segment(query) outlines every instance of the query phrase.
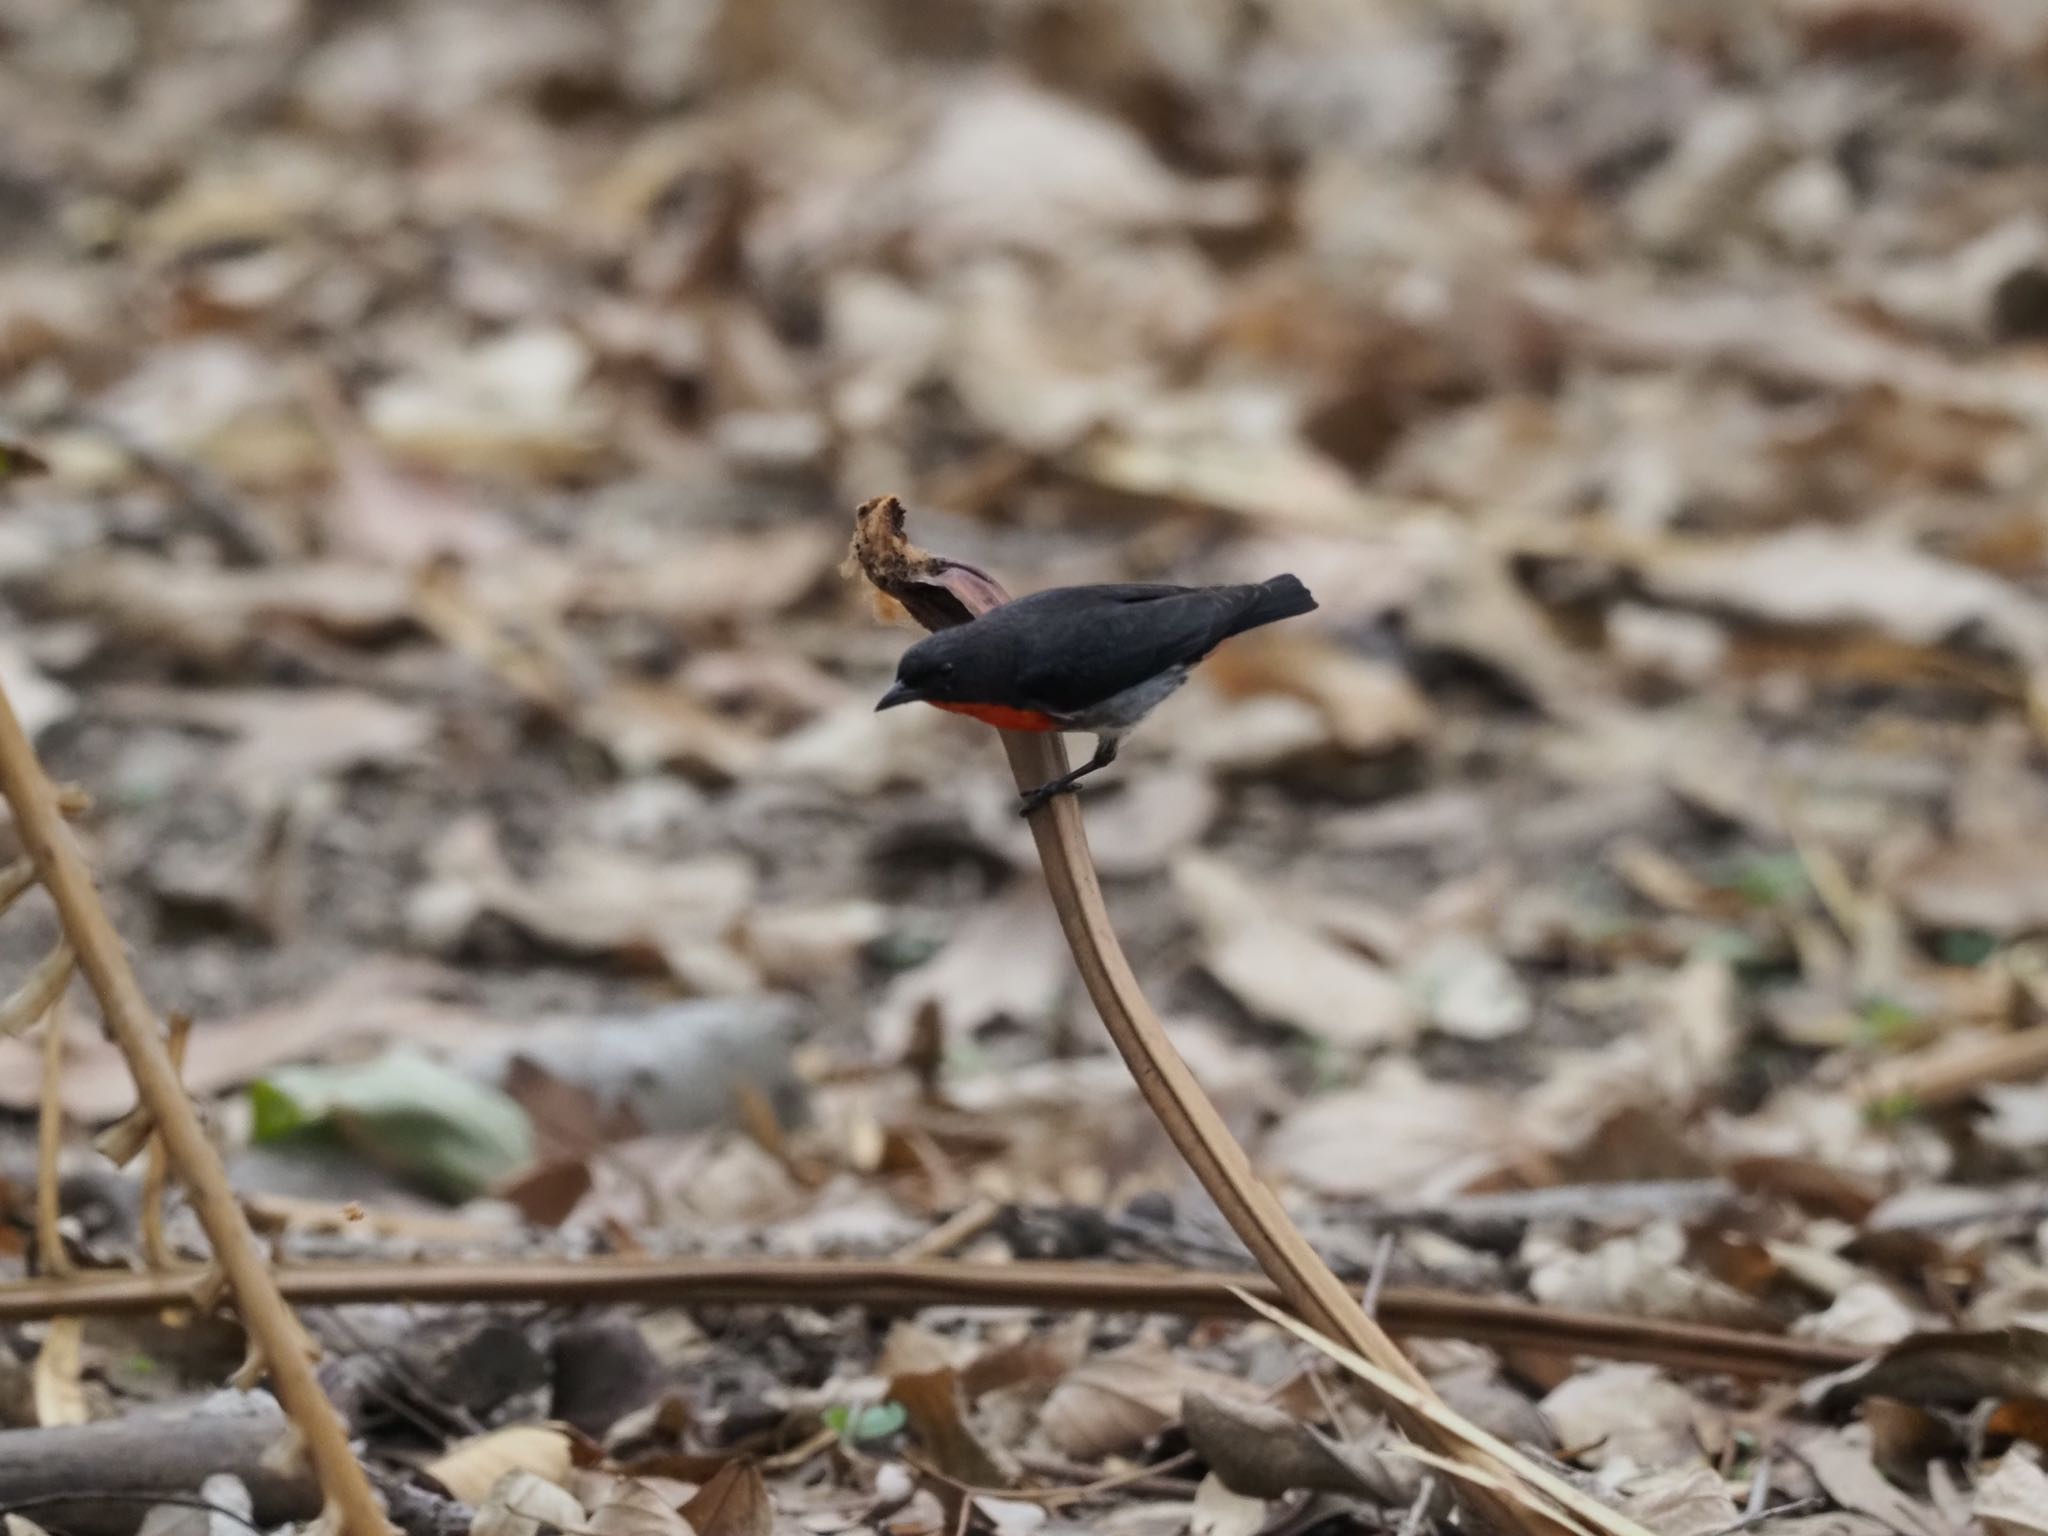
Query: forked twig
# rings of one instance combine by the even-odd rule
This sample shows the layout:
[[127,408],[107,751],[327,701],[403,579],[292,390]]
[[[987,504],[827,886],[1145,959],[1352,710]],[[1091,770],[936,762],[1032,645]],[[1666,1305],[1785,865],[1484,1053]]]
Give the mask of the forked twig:
[[161,1032],[62,815],[55,793],[6,695],[0,689],[0,791],[10,807],[24,849],[56,908],[68,941],[100,1005],[104,1021],[129,1063],[141,1101],[146,1105],[232,1288],[245,1329],[267,1358],[277,1398],[301,1433],[329,1506],[350,1536],[386,1536],[392,1529],[304,1352],[300,1332],[241,1211],[220,1161],[179,1081]]
[[[1584,1527],[1533,1492],[1488,1449],[1446,1429],[1447,1414],[1424,1379],[1308,1243],[1270,1190],[1256,1177],[1247,1156],[1174,1046],[1140,988],[1111,923],[1087,842],[1077,797],[1053,798],[1029,819],[1059,921],[1091,999],[1147,1103],[1210,1197],[1292,1308],[1314,1331],[1346,1346],[1407,1390],[1398,1396],[1368,1382],[1379,1405],[1407,1437],[1471,1474],[1458,1479],[1459,1492],[1477,1516],[1495,1529],[1537,1536]],[[964,622],[1009,599],[988,573],[915,549],[903,535],[904,507],[892,496],[863,504],[857,515],[852,557],[868,580],[930,630]],[[1020,792],[1066,773],[1065,749],[1058,735],[1005,732],[1002,739]],[[1605,1532],[1643,1536],[1638,1526],[1617,1515],[1594,1526]]]

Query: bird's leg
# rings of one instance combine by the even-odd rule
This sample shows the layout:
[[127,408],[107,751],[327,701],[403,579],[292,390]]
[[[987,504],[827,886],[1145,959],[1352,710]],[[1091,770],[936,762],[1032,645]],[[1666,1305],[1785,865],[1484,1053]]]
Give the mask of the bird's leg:
[[1022,793],[1021,815],[1028,816],[1056,796],[1072,792],[1079,779],[1111,764],[1117,756],[1118,742],[1112,735],[1098,736],[1095,754],[1083,765],[1054,780]]

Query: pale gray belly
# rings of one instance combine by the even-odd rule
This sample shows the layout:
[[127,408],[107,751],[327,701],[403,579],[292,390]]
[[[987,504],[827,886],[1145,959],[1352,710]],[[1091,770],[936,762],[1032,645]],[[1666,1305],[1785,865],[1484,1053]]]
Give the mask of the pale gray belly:
[[1131,729],[1147,714],[1182,685],[1189,674],[1189,668],[1179,666],[1112,696],[1083,712],[1063,717],[1063,723],[1071,729],[1109,735],[1119,735]]

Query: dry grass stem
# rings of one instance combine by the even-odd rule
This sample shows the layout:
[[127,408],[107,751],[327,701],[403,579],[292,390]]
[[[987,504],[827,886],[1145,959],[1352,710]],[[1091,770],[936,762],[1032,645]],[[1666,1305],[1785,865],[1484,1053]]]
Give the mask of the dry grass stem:
[[392,1529],[360,1463],[350,1450],[344,1426],[319,1385],[300,1344],[299,1330],[238,1204],[220,1160],[179,1080],[162,1034],[63,817],[60,804],[9,701],[0,691],[0,785],[25,850],[54,903],[79,967],[98,998],[106,1026],[127,1059],[143,1103],[147,1105],[233,1290],[244,1325],[270,1361],[272,1384],[283,1407],[302,1434],[323,1490],[349,1536],[385,1536]]

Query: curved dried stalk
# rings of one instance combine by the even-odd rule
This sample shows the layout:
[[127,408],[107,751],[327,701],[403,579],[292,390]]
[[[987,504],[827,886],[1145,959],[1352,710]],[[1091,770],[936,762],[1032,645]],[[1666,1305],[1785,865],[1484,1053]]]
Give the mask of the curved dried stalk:
[[392,1531],[363,1469],[352,1454],[342,1422],[322,1390],[301,1345],[297,1323],[279,1292],[231,1189],[222,1164],[178,1078],[159,1028],[63,817],[63,808],[4,692],[0,689],[0,791],[11,809],[21,843],[57,911],[78,964],[99,1001],[105,1023],[130,1065],[141,1101],[147,1106],[233,1290],[244,1327],[268,1357],[275,1394],[303,1437],[322,1488],[342,1527],[353,1536],[387,1536]]
[[[1367,1383],[1382,1411],[1416,1444],[1476,1474],[1459,1480],[1460,1493],[1475,1514],[1495,1529],[1536,1535],[1580,1528],[1526,1487],[1517,1474],[1468,1438],[1446,1432],[1442,1408],[1426,1381],[1317,1254],[1250,1166],[1249,1159],[1174,1046],[1137,982],[1112,926],[1086,839],[1078,796],[1055,797],[1030,817],[1034,839],[1061,926],[1091,999],[1150,1108],[1220,1211],[1297,1314],[1315,1331],[1352,1350],[1416,1395],[1408,1402]],[[895,497],[882,497],[862,505],[856,518],[853,558],[868,579],[930,630],[961,623],[1009,599],[988,573],[915,549],[904,536],[905,509]],[[1067,771],[1065,747],[1057,735],[1002,733],[1020,792]],[[1610,1535],[1644,1536],[1640,1528],[1616,1514],[1603,1528]],[[1432,1412],[1418,1412],[1411,1401],[1430,1404]]]

